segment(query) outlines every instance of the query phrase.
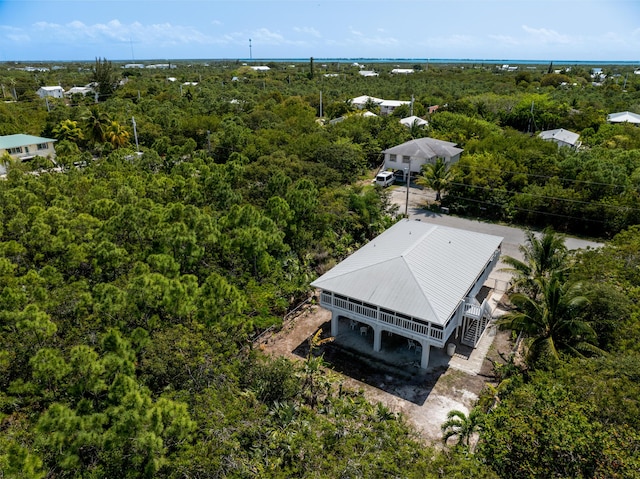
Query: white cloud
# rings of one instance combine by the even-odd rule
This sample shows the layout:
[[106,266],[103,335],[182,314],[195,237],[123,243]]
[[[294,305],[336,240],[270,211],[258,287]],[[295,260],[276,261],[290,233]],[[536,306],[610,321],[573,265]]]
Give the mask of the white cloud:
[[31,31],[38,32],[38,38],[46,39],[47,43],[66,43],[75,45],[81,43],[126,43],[133,42],[138,45],[161,46],[196,44],[212,44],[221,43],[220,39],[207,35],[192,27],[167,23],[145,25],[139,22],[125,24],[116,19],[104,23],[86,24],[80,21],[75,20],[65,24],[61,24],[46,22],[37,22],[31,26]]
[[318,38],[322,37],[318,30],[312,27],[294,27],[293,29],[295,32],[313,36],[317,38]]
[[502,45],[507,45],[516,46],[520,44],[521,42],[517,38],[507,35],[489,35],[488,37],[489,39],[498,43]]
[[529,39],[540,43],[549,44],[568,44],[573,43],[572,37],[557,32],[557,31],[545,28],[533,28],[523,24],[522,29],[529,35]]
[[348,30],[348,34],[344,39],[340,39],[338,35],[326,42],[327,45],[338,46],[356,46],[371,47],[369,46],[385,47],[400,46],[400,41],[396,38],[385,34],[378,29],[377,29],[375,34],[369,34],[349,26]]
[[4,37],[11,42],[14,42],[18,44],[23,44],[31,41],[31,39],[27,32],[26,32],[21,29],[9,26],[0,25],[0,38]]
[[273,32],[266,28],[259,28],[261,29],[254,30],[251,35],[253,40],[260,43],[272,45],[277,45],[285,43],[284,37],[280,33]]

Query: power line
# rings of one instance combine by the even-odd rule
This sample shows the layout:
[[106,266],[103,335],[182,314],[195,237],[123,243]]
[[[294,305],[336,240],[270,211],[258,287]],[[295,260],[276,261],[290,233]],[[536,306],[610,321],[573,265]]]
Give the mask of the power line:
[[[621,185],[614,183],[607,183],[584,180],[571,179],[564,177],[560,177],[556,175],[543,175],[539,174],[529,173],[518,171],[507,171],[502,173],[507,173],[513,175],[520,175],[542,179],[551,179],[556,178],[561,181],[565,182],[582,183],[590,185],[602,186],[606,186],[618,188],[625,188],[627,185]],[[493,169],[487,168],[479,168],[475,167],[474,169],[478,171],[494,171]]]
[[639,208],[627,206],[612,205],[568,198],[556,197],[524,192],[520,192],[508,190],[503,190],[495,188],[476,185],[469,185],[455,182],[451,182],[450,184],[469,188],[480,189],[492,192],[497,191],[497,192],[509,194],[513,196],[518,195],[524,195],[533,196],[546,199],[562,201],[574,203],[591,206],[595,206],[631,210],[640,210]]
[[[549,216],[553,216],[557,217],[577,220],[589,222],[602,224],[606,224],[606,222],[602,220],[599,220],[556,213],[545,211],[541,211],[511,206],[511,208],[515,210]],[[455,195],[448,194],[447,197],[451,197],[468,201],[477,203],[484,204],[491,206],[497,206],[504,209],[504,205],[497,203],[479,200]]]

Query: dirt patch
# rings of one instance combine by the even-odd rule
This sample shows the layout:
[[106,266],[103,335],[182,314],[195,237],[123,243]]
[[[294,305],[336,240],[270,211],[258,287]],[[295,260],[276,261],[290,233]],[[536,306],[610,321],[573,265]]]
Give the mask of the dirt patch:
[[[402,413],[426,441],[435,445],[441,443],[441,425],[447,418],[449,411],[455,409],[467,412],[471,409],[485,385],[493,379],[492,361],[502,362],[501,353],[506,356],[510,353],[512,346],[509,333],[497,331],[492,327],[493,337],[480,370],[476,375],[453,367],[439,367],[425,371],[414,365],[401,368],[386,363],[379,358],[352,351],[338,342],[325,343],[316,352],[323,355],[330,368],[339,375],[339,379],[345,387],[363,391],[368,400],[374,403],[381,402],[394,411]],[[281,329],[260,338],[259,347],[267,354],[301,360],[308,355],[309,339],[321,328],[323,337],[329,337],[331,313],[315,305],[302,308],[300,313],[286,322]]]

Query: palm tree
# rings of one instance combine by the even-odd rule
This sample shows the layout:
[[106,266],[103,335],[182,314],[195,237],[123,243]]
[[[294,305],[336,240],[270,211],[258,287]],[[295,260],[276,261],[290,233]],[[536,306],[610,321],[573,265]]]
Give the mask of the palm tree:
[[535,288],[538,293],[534,296],[517,292],[509,296],[514,308],[497,320],[497,326],[525,334],[530,341],[527,357],[530,365],[543,367],[552,365],[559,358],[558,349],[579,355],[581,351],[599,352],[594,345],[596,334],[589,324],[579,318],[579,314],[589,303],[587,298],[581,294],[581,284],[564,282],[558,274],[535,278]]
[[17,101],[18,97],[17,96],[16,87],[17,83],[15,79],[16,78],[11,77],[7,79],[9,84],[11,88],[12,95],[14,100]]
[[483,414],[479,408],[473,408],[467,416],[464,412],[457,410],[453,410],[448,413],[447,420],[442,424],[441,429],[443,433],[443,442],[446,444],[450,438],[457,438],[456,444],[469,448],[472,436],[482,428]]
[[108,114],[103,112],[99,112],[96,108],[93,108],[88,110],[83,114],[82,119],[85,123],[85,129],[87,133],[87,137],[95,143],[103,143],[105,139],[106,130],[111,121],[111,120]]
[[425,134],[425,129],[423,124],[421,124],[419,119],[415,119],[410,125],[409,127],[409,131],[411,138],[415,139],[423,137]]
[[55,136],[57,140],[66,140],[77,144],[77,143],[83,139],[83,133],[77,122],[73,120],[67,119],[61,122],[52,131]]
[[558,275],[562,277],[569,267],[568,258],[568,251],[564,242],[564,238],[549,227],[544,229],[540,237],[530,230],[526,232],[526,243],[518,247],[523,257],[523,261],[506,255],[502,260],[508,267],[502,270],[511,273],[513,277],[512,284],[513,291],[525,293],[535,297],[539,294],[536,280],[543,278],[548,278],[553,275]]
[[437,158],[435,163],[429,163],[424,166],[422,174],[417,180],[416,183],[436,191],[436,201],[441,201],[441,193],[446,190],[453,179],[453,172],[450,168],[448,163],[441,158]]
[[105,132],[105,140],[111,144],[115,149],[125,146],[129,143],[130,135],[129,131],[127,131],[125,127],[121,125],[116,121],[112,120],[108,126]]

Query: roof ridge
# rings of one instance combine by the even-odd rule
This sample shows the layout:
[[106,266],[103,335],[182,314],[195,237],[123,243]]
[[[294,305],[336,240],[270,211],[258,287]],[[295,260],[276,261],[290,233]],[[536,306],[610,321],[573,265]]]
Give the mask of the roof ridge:
[[[406,258],[404,252],[400,257],[417,289],[428,307],[435,316],[438,321],[440,319],[437,314],[435,309],[421,283],[418,279],[413,269],[410,265]],[[409,252],[416,247],[419,242],[416,242],[413,247],[409,248]],[[423,237],[427,235],[425,234]]]

